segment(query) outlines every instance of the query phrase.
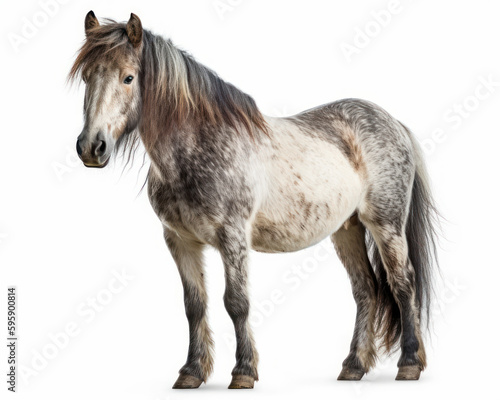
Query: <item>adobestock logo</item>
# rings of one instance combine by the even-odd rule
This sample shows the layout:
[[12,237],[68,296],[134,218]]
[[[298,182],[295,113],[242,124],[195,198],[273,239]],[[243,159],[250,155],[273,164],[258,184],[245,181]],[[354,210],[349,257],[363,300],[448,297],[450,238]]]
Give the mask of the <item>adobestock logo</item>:
[[63,327],[53,332],[49,332],[45,343],[39,348],[31,348],[31,354],[25,362],[19,364],[19,372],[21,380],[24,386],[28,385],[32,378],[37,377],[47,369],[53,361],[71,345],[71,343],[87,329],[99,314],[103,313],[116,298],[121,296],[121,294],[135,278],[126,270],[111,270],[112,277],[108,281],[106,285],[93,295],[88,297],[77,305],[75,312],[77,317],[65,323]]
[[242,4],[243,0],[215,0],[212,4],[212,5],[220,20],[224,20],[226,16],[226,14],[232,12],[237,7]]
[[19,52],[21,46],[25,45],[38,34],[40,30],[47,26],[51,18],[55,17],[58,13],[61,5],[67,4],[69,0],[40,0],[38,3],[39,9],[30,16],[32,17],[23,17],[21,20],[21,26],[17,32],[11,32],[8,34],[8,38],[11,45],[15,52]]
[[474,116],[474,114],[480,110],[484,103],[485,103],[494,96],[500,86],[500,81],[492,73],[487,76],[478,76],[476,85],[469,95],[454,102],[451,106],[447,108],[443,114],[441,126],[435,128],[427,138],[420,140],[420,144],[426,154],[430,155],[434,153],[438,146],[447,140],[450,132],[458,131],[468,119]]
[[77,155],[77,153],[74,148],[67,146],[66,149],[66,155],[63,161],[55,161],[50,164],[59,182],[63,182],[64,178],[65,178],[66,174],[73,172],[75,168],[82,165],[81,161]]
[[[305,251],[304,256],[299,263],[294,263],[286,270],[275,288],[271,290],[268,296],[252,303],[250,311],[249,322],[252,328],[259,328],[274,314],[287,307],[286,304],[291,299],[297,297],[290,295],[303,286],[310,279],[315,275],[318,275],[322,266],[329,267],[332,263],[335,252],[334,247],[330,239],[326,239],[315,246]],[[236,342],[234,332],[224,332],[223,338],[229,348],[233,351],[236,349]]]
[[370,45],[373,39],[379,36],[383,30],[385,28],[389,26],[394,16],[401,13],[402,9],[403,9],[400,0],[390,0],[385,8],[377,11],[370,12],[371,18],[363,27],[356,26],[352,43],[343,42],[340,44],[340,48],[344,56],[348,62],[352,62],[352,57],[361,53],[361,51]]

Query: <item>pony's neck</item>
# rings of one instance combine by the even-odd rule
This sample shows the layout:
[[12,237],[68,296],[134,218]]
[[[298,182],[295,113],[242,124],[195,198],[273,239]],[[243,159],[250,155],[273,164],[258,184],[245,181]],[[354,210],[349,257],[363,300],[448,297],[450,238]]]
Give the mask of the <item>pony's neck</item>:
[[148,31],[144,31],[140,82],[141,80],[142,113],[140,127],[141,137],[147,150],[151,150],[174,131],[211,131],[218,132],[229,129],[238,132],[254,135],[261,131],[266,131],[266,124],[253,99],[232,85],[224,81],[215,73],[175,46],[169,41]]

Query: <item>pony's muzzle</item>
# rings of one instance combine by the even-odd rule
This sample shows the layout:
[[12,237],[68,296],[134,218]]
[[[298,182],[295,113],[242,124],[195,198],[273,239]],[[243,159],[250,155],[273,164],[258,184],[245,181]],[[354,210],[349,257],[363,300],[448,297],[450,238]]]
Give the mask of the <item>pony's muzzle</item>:
[[86,167],[101,168],[106,166],[109,161],[110,157],[109,146],[104,137],[105,136],[100,133],[99,132],[95,139],[87,144],[85,139],[81,134],[77,141],[76,146],[77,153],[79,157],[83,162]]

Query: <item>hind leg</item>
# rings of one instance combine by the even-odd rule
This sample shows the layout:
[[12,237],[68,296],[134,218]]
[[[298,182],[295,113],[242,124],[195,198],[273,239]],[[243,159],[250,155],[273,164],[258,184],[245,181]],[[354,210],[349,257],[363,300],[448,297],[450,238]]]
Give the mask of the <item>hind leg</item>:
[[337,380],[360,380],[365,373],[376,363],[376,350],[374,342],[374,323],[376,308],[376,279],[367,255],[365,240],[365,227],[359,222],[357,214],[348,220],[345,225],[332,235],[332,239],[339,257],[347,270],[352,286],[352,291],[357,307],[356,319],[353,337],[351,342],[350,351],[343,363],[343,368]]
[[415,271],[408,256],[408,246],[406,236],[401,227],[405,224],[395,223],[380,224],[366,223],[374,238],[382,259],[383,264],[387,274],[387,279],[393,295],[399,307],[402,333],[401,338],[401,356],[398,362],[399,371],[396,380],[418,380],[421,372],[426,366],[426,356],[421,335],[420,324],[420,306],[416,298],[416,280]]

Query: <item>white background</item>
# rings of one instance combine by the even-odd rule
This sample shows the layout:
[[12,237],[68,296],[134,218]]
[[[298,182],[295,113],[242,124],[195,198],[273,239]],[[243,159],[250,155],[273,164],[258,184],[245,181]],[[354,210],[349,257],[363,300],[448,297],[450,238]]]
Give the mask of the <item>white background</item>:
[[[126,398],[159,399],[248,397],[253,398],[426,398],[498,398],[498,345],[498,185],[500,81],[500,10],[492,1],[402,0],[382,28],[375,15],[388,8],[389,1],[266,1],[262,0],[180,1],[66,1],[48,14],[37,0],[2,4],[1,44],[0,229],[1,292],[6,292],[7,285],[16,285],[19,297],[19,362],[27,369],[18,382],[18,398]],[[103,170],[86,169],[75,158],[74,144],[82,126],[83,87],[70,89],[64,80],[84,36],[83,20],[90,8],[99,16],[127,20],[130,12],[138,13],[145,27],[167,37],[256,99],[264,114],[282,116],[344,97],[361,97],[377,103],[408,125],[425,145],[428,164],[439,207],[446,219],[440,253],[442,273],[433,310],[434,322],[432,342],[427,345],[429,366],[418,382],[395,382],[396,360],[382,357],[377,368],[357,383],[336,380],[349,346],[356,311],[347,276],[328,241],[306,251],[282,255],[252,254],[251,267],[252,322],[260,355],[260,380],[253,391],[238,393],[226,390],[234,362],[233,328],[222,304],[223,272],[218,253],[209,250],[207,257],[211,323],[216,343],[215,373],[198,391],[174,391],[170,389],[186,357],[188,337],[180,279],[162,238],[161,227],[141,189],[147,169],[138,162],[124,174],[122,161]],[[2,399],[6,398],[6,294],[0,300]],[[113,282],[113,271],[134,276],[119,293],[107,297],[107,286]],[[37,23],[38,29],[17,46],[11,42],[22,35],[26,20]],[[90,316],[88,300],[100,298],[102,311]],[[354,45],[363,45],[348,60],[341,47]],[[77,330],[69,340],[61,339],[68,324]],[[368,30],[371,37],[359,44],[359,31]],[[54,347],[51,337],[58,337],[61,349]],[[454,106],[469,110],[460,117]],[[485,87],[486,80],[498,83]]]

